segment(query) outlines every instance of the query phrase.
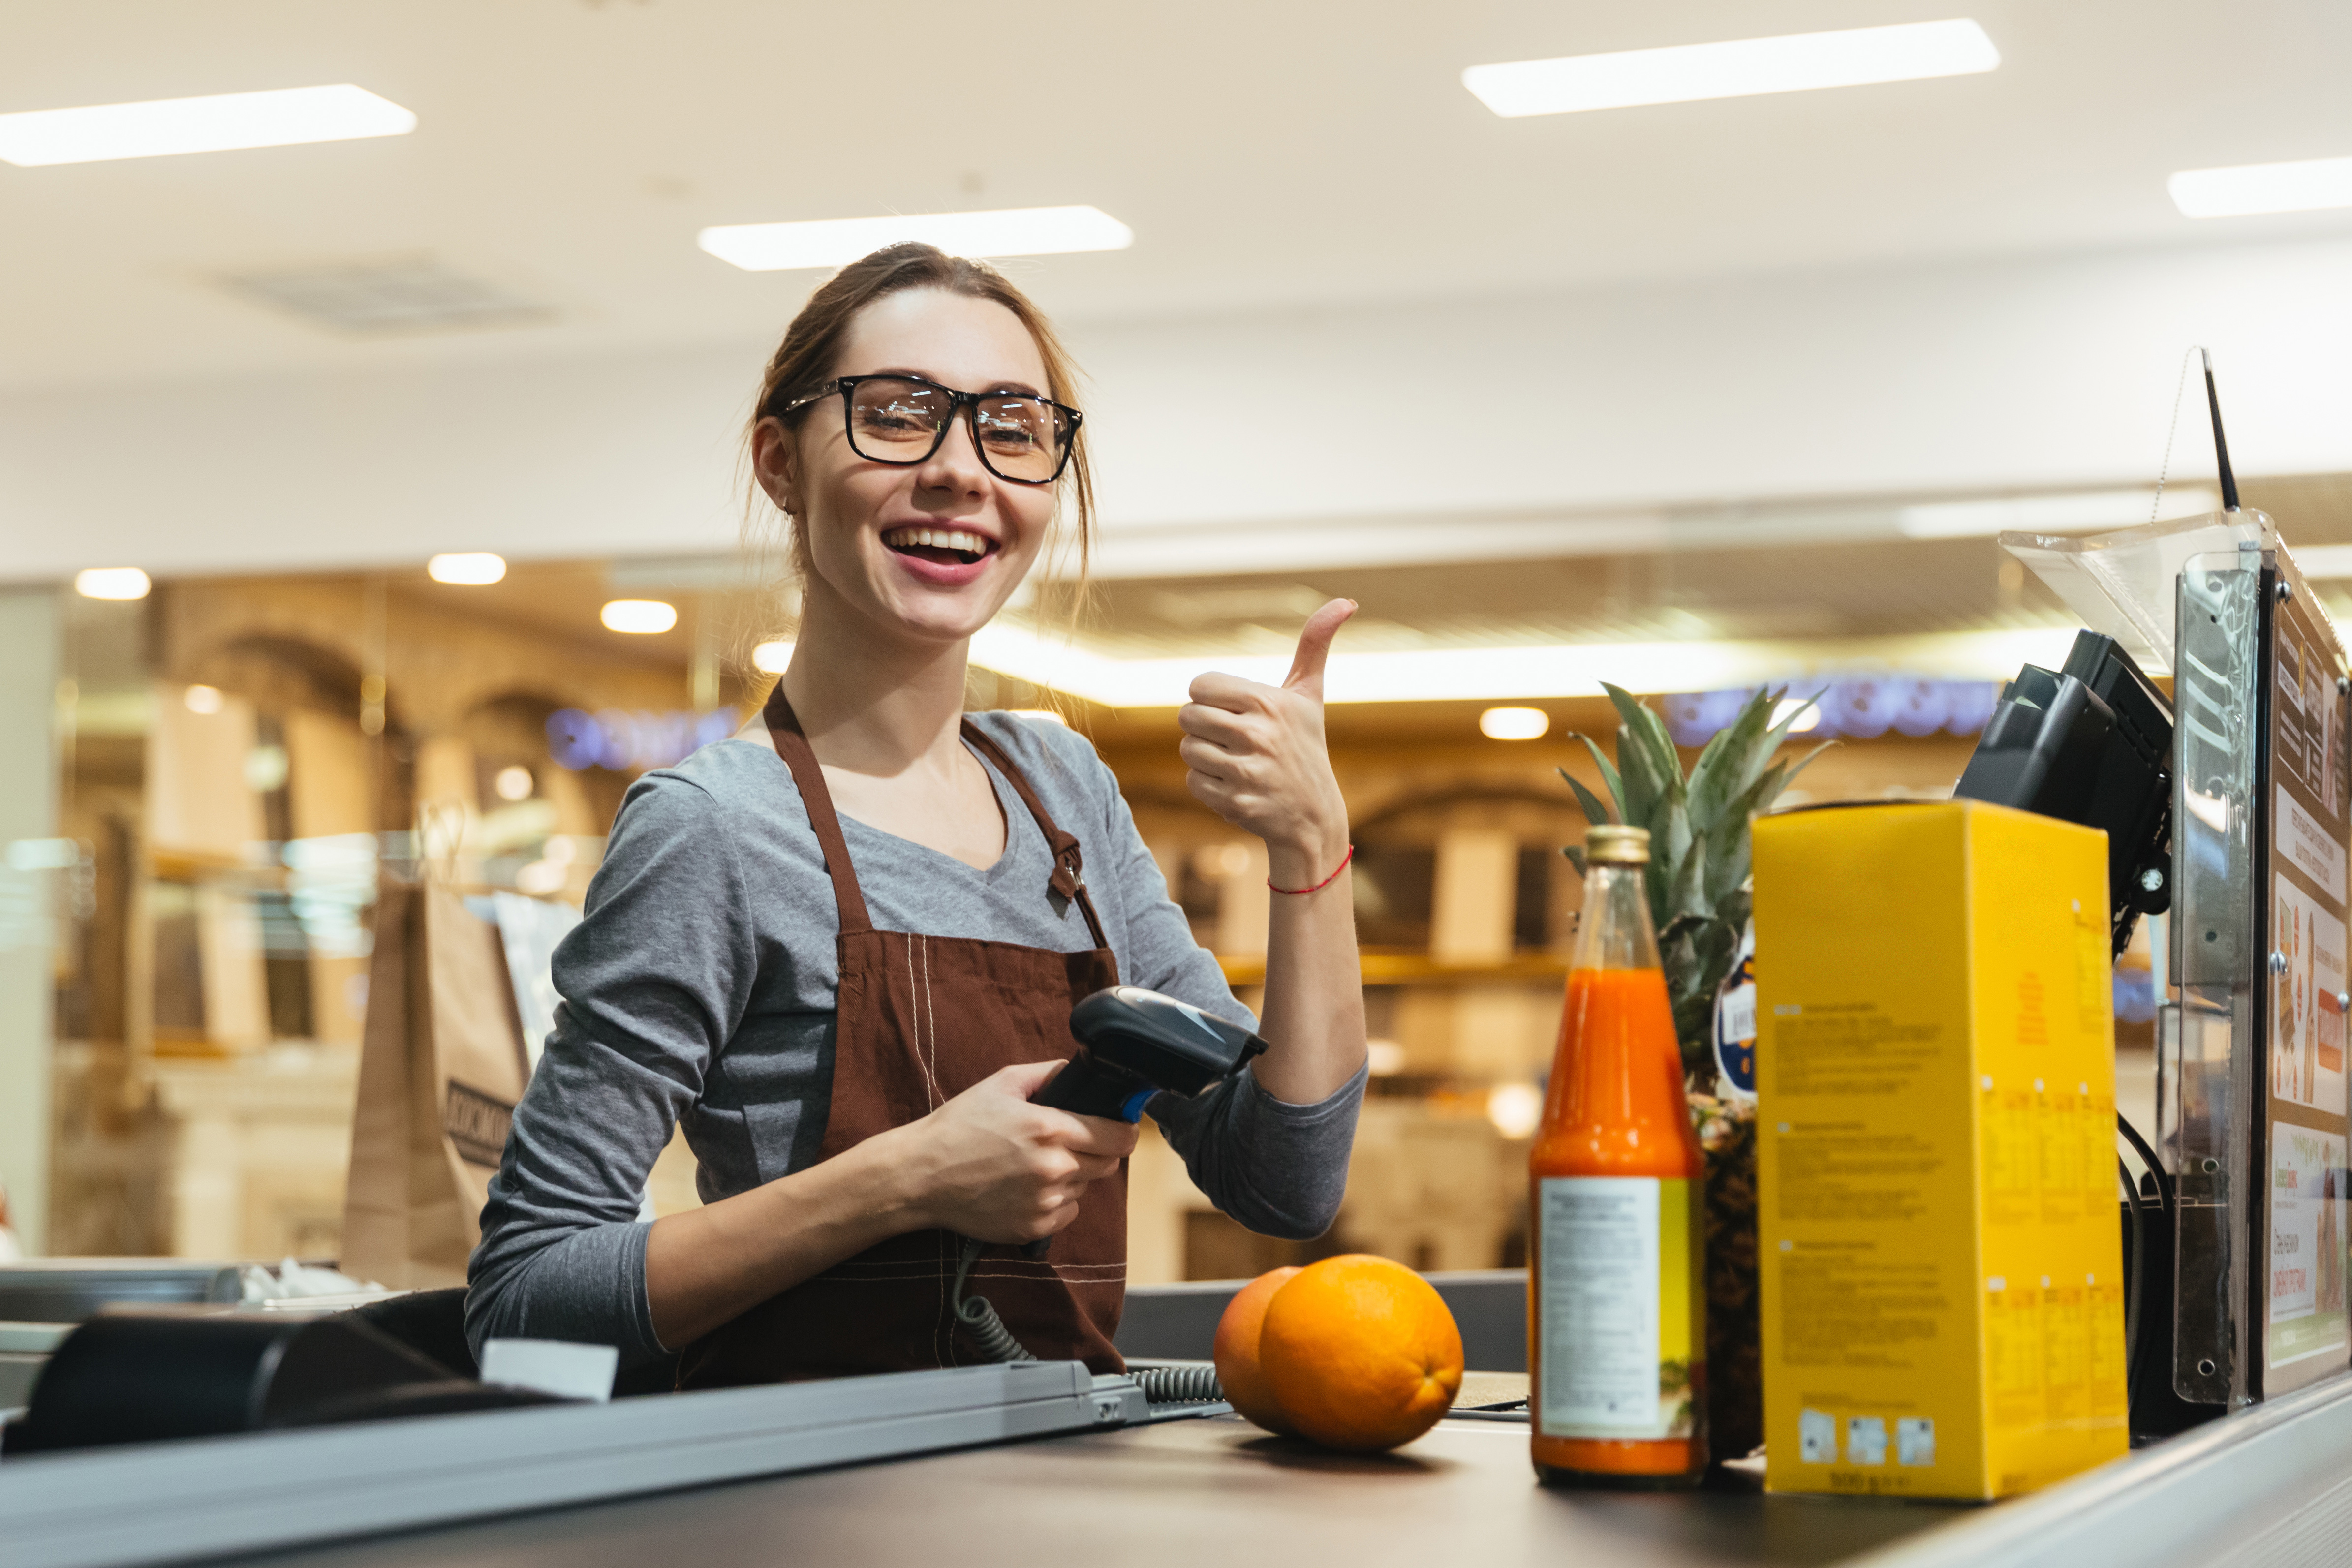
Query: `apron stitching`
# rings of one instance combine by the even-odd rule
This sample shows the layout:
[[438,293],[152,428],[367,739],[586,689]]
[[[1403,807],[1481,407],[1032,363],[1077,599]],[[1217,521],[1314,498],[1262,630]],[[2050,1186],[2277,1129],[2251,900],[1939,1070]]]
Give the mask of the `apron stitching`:
[[935,1107],[945,1099],[939,1087],[936,1073],[936,1004],[931,993],[929,967],[929,938],[919,940],[923,956],[923,985],[925,1002],[925,1050],[926,1077]]
[[909,997],[918,1063],[923,1073],[930,1103],[927,1108],[936,1108],[939,1097],[928,1051],[924,1047],[925,1031],[924,1009],[929,998],[928,983],[918,986],[915,968],[915,954],[918,947],[924,946],[923,938],[915,936],[906,948],[909,982]]

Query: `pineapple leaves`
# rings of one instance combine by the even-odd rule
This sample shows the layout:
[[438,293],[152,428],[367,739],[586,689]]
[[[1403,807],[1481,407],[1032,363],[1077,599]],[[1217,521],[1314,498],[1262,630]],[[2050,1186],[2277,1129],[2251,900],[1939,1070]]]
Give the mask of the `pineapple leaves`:
[[[1777,759],[1794,726],[1814,701],[1787,702],[1785,690],[1761,689],[1749,695],[1732,722],[1704,746],[1685,778],[1678,751],[1662,717],[1624,688],[1604,685],[1621,721],[1613,762],[1589,736],[1578,735],[1598,767],[1610,797],[1607,800],[1560,769],[1590,823],[1618,821],[1647,828],[1652,841],[1643,879],[1686,1072],[1694,1082],[1703,1081],[1712,1060],[1713,1010],[1717,991],[1731,967],[1752,907],[1750,821],[1772,803],[1822,747],[1794,760]],[[1582,875],[1589,863],[1580,846],[1563,852]]]
[[[1614,811],[1565,768],[1556,769],[1573,792],[1590,824],[1596,825],[1614,822],[1619,820]],[[1609,770],[1612,786],[1614,768]]]
[[1770,716],[1781,693],[1759,689],[1744,704],[1731,724],[1710,738],[1691,769],[1688,787],[1693,811],[1703,823],[1711,824],[1722,815],[1727,803],[1748,789],[1755,779],[1758,763],[1769,757],[1772,747],[1764,747],[1759,758],[1757,750],[1770,727]]
[[1705,872],[1706,868],[1706,835],[1700,834],[1693,837],[1685,852],[1674,867],[1665,902],[1659,907],[1671,920],[1686,915],[1711,917],[1714,913],[1706,894]]
[[1571,732],[1576,739],[1585,746],[1599,770],[1620,815],[1589,819],[1592,821],[1623,821],[1622,813],[1625,800],[1625,790],[1619,770],[1610,758],[1590,737],[1579,732]]
[[1682,784],[1682,768],[1671,738],[1659,716],[1627,690],[1603,682],[1604,688],[1621,717],[1617,765],[1622,782],[1617,793],[1627,823],[1651,826],[1654,837],[1654,814],[1670,789],[1679,795]]
[[[1836,743],[1832,740],[1824,740],[1789,768],[1781,782],[1782,789],[1792,782],[1800,773],[1824,751],[1832,747]],[[1757,810],[1767,809],[1779,791],[1775,790],[1763,798]]]

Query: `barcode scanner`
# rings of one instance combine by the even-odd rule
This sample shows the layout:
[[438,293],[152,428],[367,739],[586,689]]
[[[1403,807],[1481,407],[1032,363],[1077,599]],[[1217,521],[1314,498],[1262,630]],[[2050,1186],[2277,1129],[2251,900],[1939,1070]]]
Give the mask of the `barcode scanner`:
[[[1249,1059],[1266,1051],[1266,1042],[1248,1030],[1162,994],[1123,985],[1088,995],[1071,1012],[1070,1029],[1081,1050],[1034,1096],[1033,1103],[1085,1115],[1137,1124],[1152,1096],[1163,1091],[1190,1097],[1237,1073]],[[1051,1239],[1027,1244],[1024,1256],[1042,1260]]]
[[1152,1095],[1162,1091],[1191,1096],[1234,1074],[1252,1057],[1265,1051],[1267,1043],[1248,1030],[1213,1017],[1187,1003],[1139,988],[1122,986],[1097,992],[1082,999],[1072,1011],[1069,1029],[1082,1048],[1033,1098],[1034,1103],[1078,1113],[1136,1124]]

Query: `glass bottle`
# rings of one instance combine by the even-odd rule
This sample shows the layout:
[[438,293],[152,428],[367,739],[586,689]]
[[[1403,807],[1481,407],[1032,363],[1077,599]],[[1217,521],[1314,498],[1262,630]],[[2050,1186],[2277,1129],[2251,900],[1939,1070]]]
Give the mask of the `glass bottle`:
[[1643,885],[1650,840],[1645,829],[1602,824],[1588,831],[1583,913],[1568,988],[1561,1035],[1530,1163],[1529,1369],[1532,1461],[1545,1482],[1637,1488],[1694,1485],[1705,1472],[1704,1164],[1688,1110],[1676,1032]]

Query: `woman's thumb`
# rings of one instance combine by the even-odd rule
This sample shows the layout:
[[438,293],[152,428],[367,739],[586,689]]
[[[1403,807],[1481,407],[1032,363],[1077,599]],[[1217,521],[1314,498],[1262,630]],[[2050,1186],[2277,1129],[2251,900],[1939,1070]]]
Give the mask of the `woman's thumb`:
[[1309,617],[1300,635],[1292,668],[1283,684],[1286,688],[1321,700],[1325,669],[1333,639],[1342,624],[1355,613],[1358,607],[1353,600],[1335,599],[1325,603]]

